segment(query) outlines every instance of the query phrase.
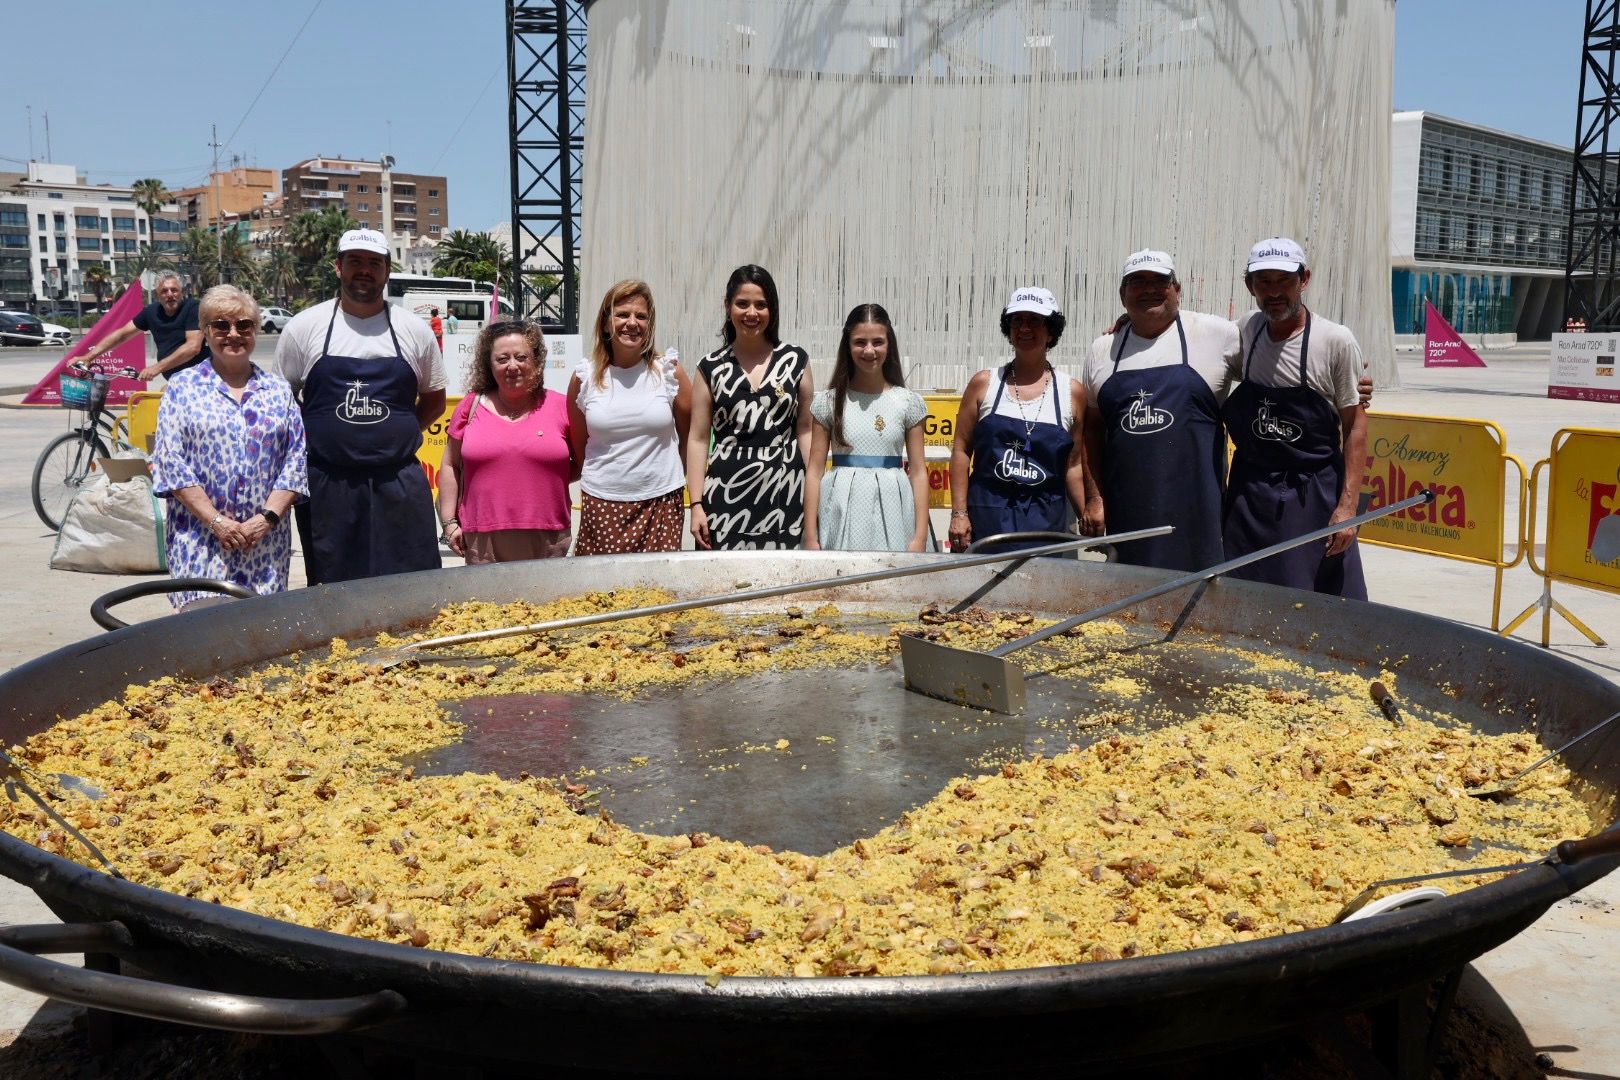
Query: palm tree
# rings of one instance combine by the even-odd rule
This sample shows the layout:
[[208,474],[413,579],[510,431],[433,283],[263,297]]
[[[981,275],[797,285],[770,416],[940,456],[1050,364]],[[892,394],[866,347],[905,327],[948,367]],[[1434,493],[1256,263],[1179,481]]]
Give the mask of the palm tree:
[[155,250],[150,244],[141,243],[137,253],[120,258],[118,262],[120,287],[118,295],[122,294],[123,286],[138,278],[146,271],[155,271],[169,265],[172,261],[169,253]]
[[265,287],[271,290],[279,306],[288,306],[291,291],[301,286],[298,257],[294,250],[286,244],[277,241],[271,249],[263,265],[261,277]]
[[146,211],[149,218],[154,215],[170,200],[170,196],[161,180],[153,178],[145,178],[136,181],[132,186],[134,200],[137,206]]
[[237,228],[229,228],[219,237],[217,252],[223,263],[224,271],[230,282],[249,292],[255,291],[260,274],[257,260],[251,246]]
[[494,282],[504,267],[509,257],[504,244],[487,234],[457,229],[447,235],[435,248],[433,271],[439,277],[463,277],[482,282]]
[[179,259],[191,283],[194,294],[199,294],[218,282],[214,236],[209,230],[198,227],[188,228],[180,237],[178,254]]
[[104,263],[93,263],[85,268],[83,274],[83,282],[90,287],[95,294],[98,310],[105,302],[106,294],[112,281],[112,274]]
[[286,239],[297,257],[303,286],[313,295],[330,296],[337,291],[337,281],[334,266],[338,242],[344,232],[357,227],[357,222],[346,210],[338,207],[327,207],[320,211],[304,211],[291,219],[286,226]]

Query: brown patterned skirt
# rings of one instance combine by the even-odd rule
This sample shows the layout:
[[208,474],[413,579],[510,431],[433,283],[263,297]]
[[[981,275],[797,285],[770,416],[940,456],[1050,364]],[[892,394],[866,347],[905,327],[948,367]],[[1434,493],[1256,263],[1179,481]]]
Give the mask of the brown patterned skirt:
[[623,553],[678,551],[682,547],[685,512],[683,502],[684,487],[651,499],[625,502],[600,499],[582,491],[579,532],[574,552],[576,556]]

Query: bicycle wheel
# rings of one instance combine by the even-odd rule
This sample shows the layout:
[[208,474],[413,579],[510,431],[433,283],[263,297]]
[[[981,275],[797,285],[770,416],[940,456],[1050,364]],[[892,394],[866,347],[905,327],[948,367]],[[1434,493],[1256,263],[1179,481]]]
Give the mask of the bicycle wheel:
[[49,443],[36,461],[32,478],[31,490],[35,512],[52,531],[58,530],[68,507],[79,487],[97,468],[96,457],[108,455],[106,445],[99,436],[89,440],[78,431],[61,434]]

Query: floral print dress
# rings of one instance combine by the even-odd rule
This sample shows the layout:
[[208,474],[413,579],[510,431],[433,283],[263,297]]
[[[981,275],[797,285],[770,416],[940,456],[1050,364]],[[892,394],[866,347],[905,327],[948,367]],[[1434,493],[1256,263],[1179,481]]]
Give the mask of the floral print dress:
[[[169,498],[166,517],[168,566],[173,577],[202,577],[232,581],[264,595],[285,590],[289,579],[292,527],[291,514],[284,517],[260,542],[247,551],[224,551],[207,523],[196,518],[172,494],[179,489],[200,485],[219,511],[240,522],[254,515],[273,490],[287,490],[307,498],[306,447],[301,414],[285,381],[255,366],[238,402],[210,363],[203,363],[178,374],[169,381],[160,404],[152,467],[155,494]],[[177,609],[211,594],[196,592],[170,593],[171,604]]]

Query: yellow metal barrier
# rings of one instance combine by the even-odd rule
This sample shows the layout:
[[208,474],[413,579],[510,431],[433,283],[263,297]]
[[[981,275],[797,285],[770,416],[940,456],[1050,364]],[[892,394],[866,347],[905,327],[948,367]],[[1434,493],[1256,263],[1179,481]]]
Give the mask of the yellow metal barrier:
[[[1620,553],[1604,562],[1598,559],[1609,550],[1620,550],[1620,541],[1607,539],[1620,531],[1620,432],[1594,429],[1566,428],[1554,434],[1548,458],[1538,461],[1530,475],[1530,526],[1527,536],[1530,567],[1543,578],[1543,595],[1509,623],[1504,633],[1512,632],[1538,610],[1542,613],[1541,646],[1549,646],[1551,615],[1555,612],[1595,645],[1604,646],[1604,640],[1551,595],[1554,580],[1612,593],[1620,593]],[[1547,501],[1546,542],[1543,564],[1538,566],[1534,552],[1538,477],[1547,469]],[[1594,554],[1600,534],[1609,541]]]
[[[1525,557],[1525,491],[1528,479],[1522,460],[1506,451],[1504,432],[1494,423],[1483,420],[1368,413],[1367,472],[1361,499],[1362,512],[1379,508],[1430,488],[1436,491],[1436,501],[1361,526],[1362,542],[1495,567],[1491,628],[1499,626],[1503,573]],[[1503,560],[1507,540],[1506,497],[1509,465],[1517,470],[1519,515],[1513,535],[1516,551],[1511,559]]]

